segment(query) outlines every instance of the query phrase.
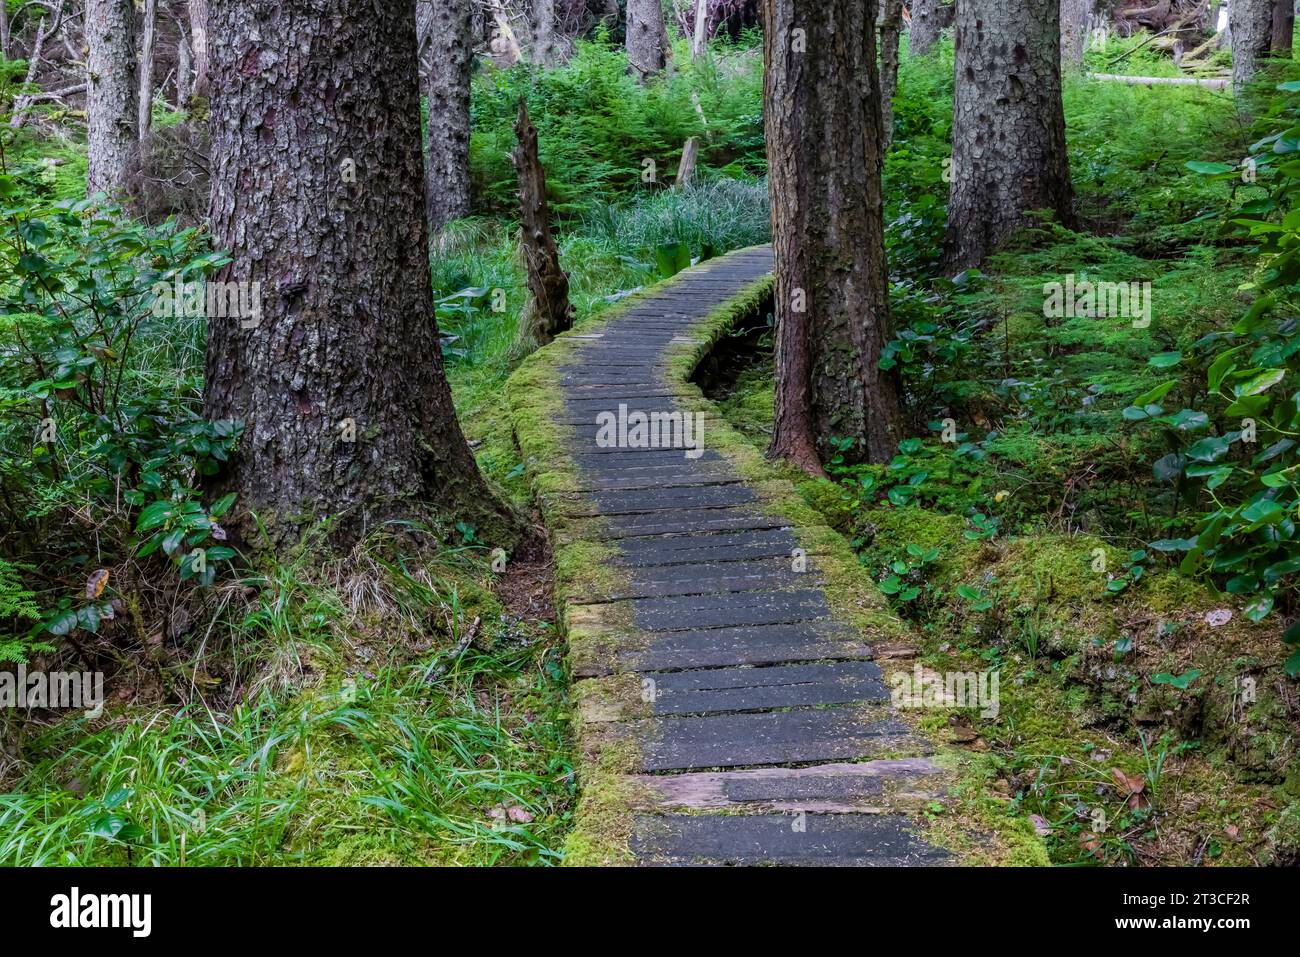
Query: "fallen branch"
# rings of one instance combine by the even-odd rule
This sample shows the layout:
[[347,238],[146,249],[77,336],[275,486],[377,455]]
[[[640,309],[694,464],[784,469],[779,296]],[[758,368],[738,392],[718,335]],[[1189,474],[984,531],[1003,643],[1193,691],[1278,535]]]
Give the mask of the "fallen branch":
[[1152,86],[1156,85],[1197,86],[1212,89],[1225,89],[1231,81],[1225,78],[1164,77],[1148,77],[1093,73],[1088,73],[1087,76],[1093,79],[1117,82],[1133,85],[1141,85]]

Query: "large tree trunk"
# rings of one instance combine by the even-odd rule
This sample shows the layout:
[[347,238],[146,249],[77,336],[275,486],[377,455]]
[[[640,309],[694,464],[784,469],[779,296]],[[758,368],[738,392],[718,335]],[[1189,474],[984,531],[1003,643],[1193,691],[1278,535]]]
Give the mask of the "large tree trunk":
[[898,450],[899,407],[895,381],[878,367],[883,346],[892,338],[883,234],[881,115],[875,39],[876,0],[763,0],[765,44],[765,120],[776,268],[776,420],[770,454],[790,460],[813,475],[821,472],[822,442],[834,436],[856,440],[846,456],[853,461],[887,462]]
[[909,36],[909,51],[912,56],[923,56],[928,54],[941,37],[943,28],[943,17],[940,9],[942,0],[916,0],[910,6],[911,20]]
[[192,52],[194,76],[190,88],[191,98],[206,98],[209,92],[210,64],[210,35],[209,26],[211,22],[210,0],[188,0],[190,23],[190,44]]
[[138,93],[136,69],[135,16],[132,0],[88,0],[85,11],[85,33],[88,50],[87,62],[88,194],[121,192],[127,173],[138,155]]
[[491,535],[503,513],[482,480],[457,422],[444,372],[430,286],[416,54],[415,0],[279,0],[214,0],[211,88],[211,231],[214,245],[233,257],[217,281],[260,284],[260,316],[209,316],[205,411],[210,420],[239,419],[245,424],[237,455],[213,485],[240,493],[236,530],[246,542],[252,539],[251,511],[263,521],[273,547],[288,545],[317,524],[331,519],[332,543],[345,547],[382,519],[423,514],[430,505]]
[[1233,58],[1233,71],[1232,75],[1234,94],[1241,95],[1259,68],[1259,60],[1268,56],[1271,47],[1273,18],[1273,0],[1232,0],[1229,8]]
[[428,106],[426,149],[427,187],[427,216],[431,230],[438,231],[450,221],[467,216],[470,211],[470,187],[469,166],[471,82],[473,58],[472,23],[472,0],[420,0],[422,24],[426,27],[422,41],[429,46],[424,84],[424,92]]
[[532,0],[531,12],[532,58],[535,63],[548,68],[558,66],[567,60],[571,49],[567,38],[560,33],[558,28],[555,7],[555,0]]
[[155,39],[155,31],[157,20],[157,0],[145,0],[143,15],[143,27],[140,51],[139,72],[138,137],[143,141],[149,133],[152,123],[152,112],[154,95]]
[[517,145],[510,155],[518,177],[518,191],[521,213],[520,235],[530,296],[519,330],[520,354],[526,354],[552,341],[556,335],[572,327],[574,312],[569,300],[569,280],[560,263],[559,251],[551,230],[544,169],[540,161],[537,131],[529,117],[525,102],[521,97],[515,127]]
[[888,151],[892,144],[894,121],[893,101],[897,89],[900,58],[903,0],[882,0],[879,27],[880,43],[882,123],[883,139],[883,150]]
[[644,81],[651,76],[662,72],[666,65],[667,33],[660,0],[627,0],[626,50],[630,65],[640,80]]
[[1025,224],[1031,211],[1049,209],[1066,226],[1074,225],[1072,185],[1070,181],[1061,88],[1059,0],[961,0],[955,24],[956,69],[954,103],[952,182],[945,260],[950,269],[977,266],[1010,234]]
[[1295,24],[1295,13],[1294,0],[1274,0],[1273,18],[1271,32],[1271,53],[1289,59],[1292,53]]
[[1097,0],[1061,0],[1061,56],[1063,68],[1080,68],[1083,63],[1089,32],[1092,28]]

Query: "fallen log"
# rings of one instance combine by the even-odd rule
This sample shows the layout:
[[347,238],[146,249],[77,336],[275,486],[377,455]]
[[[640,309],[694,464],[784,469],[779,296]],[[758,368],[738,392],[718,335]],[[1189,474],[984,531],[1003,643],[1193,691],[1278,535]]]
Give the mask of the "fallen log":
[[1229,86],[1230,80],[1226,78],[1162,77],[1150,77],[1092,73],[1086,75],[1092,79],[1124,83],[1132,85],[1143,85],[1152,86],[1157,85],[1198,86],[1210,89],[1224,89]]

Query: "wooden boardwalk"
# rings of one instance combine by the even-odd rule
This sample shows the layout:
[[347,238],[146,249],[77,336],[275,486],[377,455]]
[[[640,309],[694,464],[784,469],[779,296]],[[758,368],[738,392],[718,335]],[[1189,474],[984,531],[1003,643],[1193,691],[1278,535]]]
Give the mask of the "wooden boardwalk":
[[[670,429],[677,414],[700,413],[700,394],[682,381],[682,356],[702,350],[698,336],[718,307],[762,282],[772,269],[771,249],[761,247],[714,260],[645,295],[593,333],[569,337],[554,360],[564,419],[560,436],[575,485],[542,500],[547,522],[564,547],[580,546],[601,557],[586,586],[560,596],[575,644],[574,670],[579,686],[586,787],[596,773],[615,773],[627,808],[609,800],[599,813],[629,818],[602,821],[601,830],[621,836],[629,859],[646,864],[906,865],[940,863],[945,856],[918,836],[913,812],[938,787],[926,744],[890,708],[888,690],[872,654],[877,636],[848,621],[828,595],[820,551],[808,542],[831,542],[838,559],[853,562],[846,545],[829,530],[773,507],[772,487],[794,487],[744,476],[733,455],[710,444],[727,426],[704,413],[701,446],[660,448],[639,448],[635,412]],[[601,751],[615,747],[622,763],[601,760]],[[593,634],[602,653],[590,652]]]

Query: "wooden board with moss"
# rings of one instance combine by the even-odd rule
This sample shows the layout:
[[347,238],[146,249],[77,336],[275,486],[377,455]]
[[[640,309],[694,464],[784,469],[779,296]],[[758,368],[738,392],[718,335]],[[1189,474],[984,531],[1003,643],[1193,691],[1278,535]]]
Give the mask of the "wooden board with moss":
[[[519,442],[556,547],[558,603],[568,636],[575,693],[581,799],[567,853],[568,864],[680,863],[933,864],[962,860],[936,839],[932,819],[945,801],[945,775],[913,719],[892,706],[887,683],[910,636],[858,563],[847,543],[807,501],[818,499],[806,478],[769,462],[723,419],[690,378],[697,366],[730,332],[764,312],[772,291],[770,250],[758,247],[703,264],[635,297],[530,357],[510,381],[509,395]],[[620,412],[683,416],[702,430],[702,442],[650,449],[601,444],[601,415]],[[970,859],[1045,860],[1031,831],[992,828],[946,844],[962,847]],[[894,658],[878,661],[875,646],[889,647]],[[917,799],[919,777],[930,800]]]

